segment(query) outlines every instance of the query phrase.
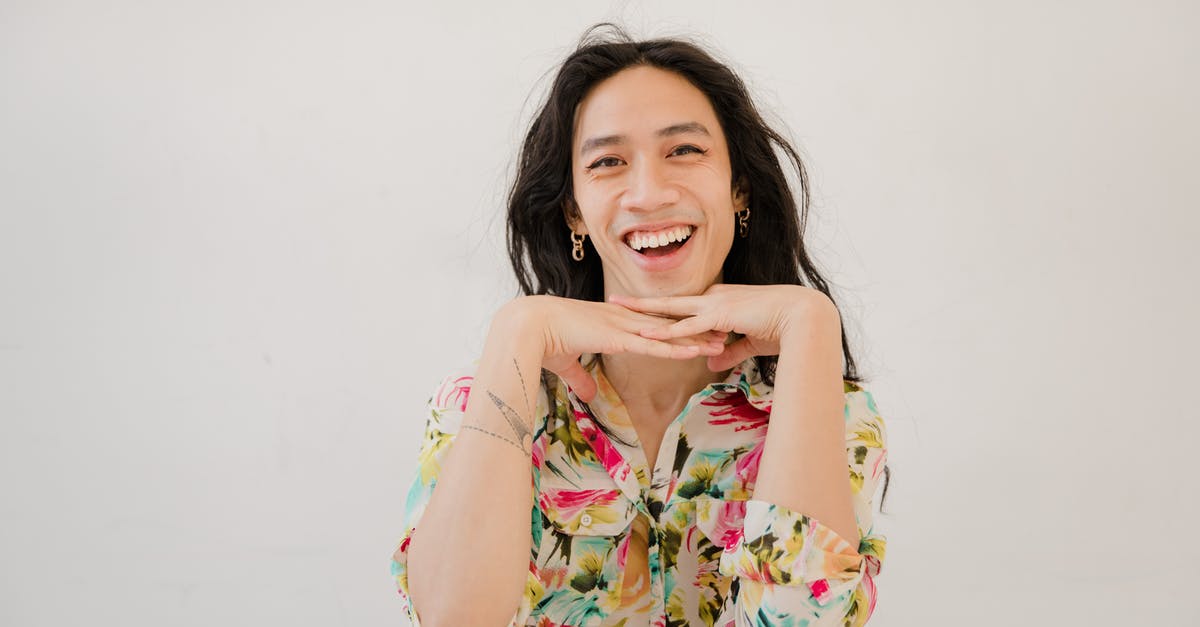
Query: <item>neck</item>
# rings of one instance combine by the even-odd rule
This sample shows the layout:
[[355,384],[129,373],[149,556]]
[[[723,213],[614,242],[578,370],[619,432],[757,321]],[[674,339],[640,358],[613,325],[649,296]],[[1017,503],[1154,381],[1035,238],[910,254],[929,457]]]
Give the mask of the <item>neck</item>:
[[730,371],[712,372],[707,368],[707,357],[702,356],[688,360],[668,359],[630,353],[597,355],[606,378],[626,405],[633,404],[646,408],[655,415],[675,416],[691,396],[711,383],[722,381]]

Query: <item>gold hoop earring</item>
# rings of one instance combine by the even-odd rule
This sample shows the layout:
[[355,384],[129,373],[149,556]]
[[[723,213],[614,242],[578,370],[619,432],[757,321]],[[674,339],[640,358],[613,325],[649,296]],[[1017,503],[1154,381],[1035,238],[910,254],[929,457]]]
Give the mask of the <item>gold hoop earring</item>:
[[736,212],[739,231],[739,235],[744,238],[748,236],[748,232],[749,228],[748,223],[750,212],[750,207],[748,206],[742,211]]
[[[586,234],[578,234],[572,229],[570,236],[573,244],[572,253],[572,257],[576,262],[581,261],[584,257],[583,243],[586,237]],[[576,239],[576,235],[578,235],[579,239]]]

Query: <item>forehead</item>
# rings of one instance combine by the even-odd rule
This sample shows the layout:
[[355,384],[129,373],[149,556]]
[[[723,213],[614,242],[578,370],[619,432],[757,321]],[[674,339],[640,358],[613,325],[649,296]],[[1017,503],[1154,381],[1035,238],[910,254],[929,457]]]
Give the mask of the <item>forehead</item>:
[[576,111],[572,146],[577,150],[586,138],[595,135],[628,135],[635,139],[641,136],[652,136],[657,130],[682,122],[693,121],[701,123],[719,140],[721,132],[715,112],[706,96],[686,79],[678,74],[648,66],[637,66],[622,71],[596,85],[580,103]]

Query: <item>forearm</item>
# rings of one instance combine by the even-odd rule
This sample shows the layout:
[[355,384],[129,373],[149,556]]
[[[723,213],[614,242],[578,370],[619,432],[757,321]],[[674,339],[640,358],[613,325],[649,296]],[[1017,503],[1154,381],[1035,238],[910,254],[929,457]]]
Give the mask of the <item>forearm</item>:
[[[426,627],[441,625],[505,625],[518,607],[526,579],[530,555],[531,461],[530,449],[543,352],[537,327],[502,310],[494,319],[474,379],[460,430],[444,458],[437,484],[409,547],[409,582],[413,608]],[[464,591],[470,591],[470,603],[464,603]]]
[[781,351],[776,371],[771,417],[755,489],[755,498],[777,504],[805,514],[832,528],[857,550],[859,541],[845,447],[844,397],[840,324],[836,310],[813,306],[800,319],[806,321],[781,338]]

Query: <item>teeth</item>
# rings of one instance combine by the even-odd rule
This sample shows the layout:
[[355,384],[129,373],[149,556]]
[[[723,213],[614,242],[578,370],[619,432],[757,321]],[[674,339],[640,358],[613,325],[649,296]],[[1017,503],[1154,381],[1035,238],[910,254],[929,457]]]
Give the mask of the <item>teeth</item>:
[[635,250],[665,246],[672,242],[679,242],[687,239],[695,229],[691,226],[681,226],[654,233],[635,232],[626,237],[628,245]]

